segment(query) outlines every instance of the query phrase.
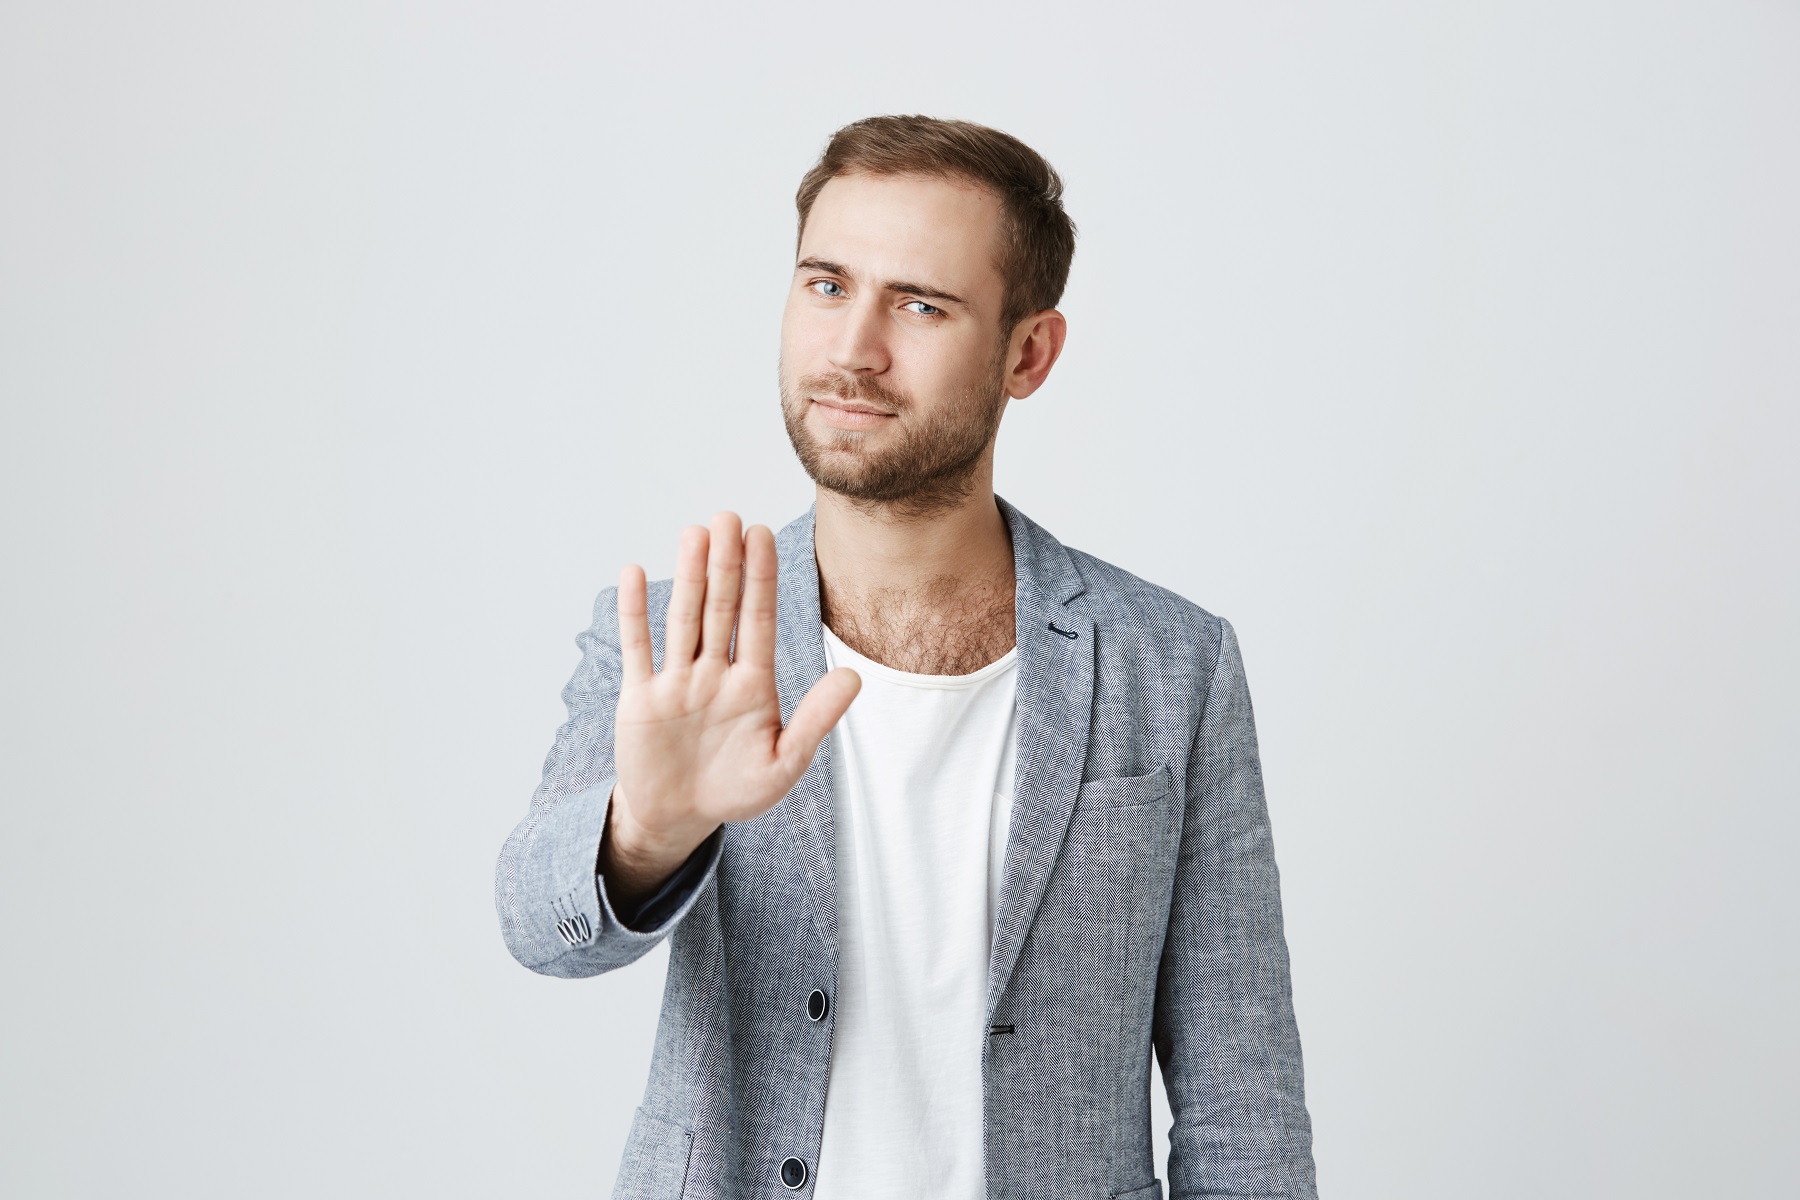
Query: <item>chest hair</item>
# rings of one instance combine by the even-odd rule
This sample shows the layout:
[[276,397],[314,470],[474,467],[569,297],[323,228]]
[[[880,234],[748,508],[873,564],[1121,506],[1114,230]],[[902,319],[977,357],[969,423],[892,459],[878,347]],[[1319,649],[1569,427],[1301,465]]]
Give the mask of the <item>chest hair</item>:
[[1002,657],[1016,643],[1015,596],[1010,578],[1004,586],[971,586],[954,577],[941,577],[915,589],[876,589],[851,596],[833,588],[820,596],[824,623],[845,643],[864,656],[897,670],[922,674],[959,675],[972,673]]

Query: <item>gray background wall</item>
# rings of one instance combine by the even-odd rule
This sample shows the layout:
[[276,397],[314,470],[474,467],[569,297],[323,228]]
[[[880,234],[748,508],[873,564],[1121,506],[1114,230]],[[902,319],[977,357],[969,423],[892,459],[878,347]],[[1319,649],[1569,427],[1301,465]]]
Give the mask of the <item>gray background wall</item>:
[[832,127],[880,110],[968,116],[1018,133],[1064,171],[1080,232],[1064,362],[1002,428],[997,489],[1061,537],[1226,614],[1238,628],[1258,709],[1324,1193],[1335,1200],[1791,1194],[1796,1038],[1796,436],[1800,431],[1800,7],[1790,3],[1434,3],[948,6],[455,4],[10,4],[0,11],[0,287],[4,988],[0,993],[0,1190],[10,1196],[604,1195],[645,1075],[665,955],[578,984],[533,977],[504,953],[491,903],[492,859],[533,789],[594,595],[630,560],[667,575],[679,528],[725,506],[778,529],[811,499],[779,424],[773,372],[796,181]]

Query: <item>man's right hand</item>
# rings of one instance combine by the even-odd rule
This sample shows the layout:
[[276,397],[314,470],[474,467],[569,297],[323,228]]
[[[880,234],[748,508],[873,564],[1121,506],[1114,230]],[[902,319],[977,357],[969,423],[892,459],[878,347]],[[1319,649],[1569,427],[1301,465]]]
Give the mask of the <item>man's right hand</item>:
[[771,808],[794,786],[860,689],[861,678],[849,667],[830,670],[802,698],[785,730],[782,725],[775,670],[777,555],[772,531],[758,524],[743,533],[736,513],[716,513],[710,530],[696,525],[683,530],[666,622],[662,671],[653,668],[644,571],[633,563],[622,570],[617,591],[623,680],[615,716],[616,778],[599,863],[609,894],[625,905],[654,891],[721,823],[750,820]]

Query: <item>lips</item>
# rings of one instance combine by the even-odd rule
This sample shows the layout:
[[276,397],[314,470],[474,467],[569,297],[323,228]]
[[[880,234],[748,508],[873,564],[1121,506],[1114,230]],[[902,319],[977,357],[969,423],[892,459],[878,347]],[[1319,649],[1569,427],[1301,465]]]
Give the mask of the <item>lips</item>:
[[891,412],[868,405],[861,402],[845,400],[834,397],[818,397],[812,402],[849,412],[886,416],[895,414]]
[[856,399],[840,399],[835,396],[815,396],[812,406],[824,423],[849,432],[860,430],[871,430],[894,420],[896,415]]

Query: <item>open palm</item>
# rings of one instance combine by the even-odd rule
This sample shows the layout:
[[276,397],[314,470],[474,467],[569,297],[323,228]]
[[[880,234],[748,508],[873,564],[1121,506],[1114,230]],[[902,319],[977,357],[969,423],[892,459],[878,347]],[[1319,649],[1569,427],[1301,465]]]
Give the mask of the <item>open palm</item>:
[[666,622],[662,670],[654,671],[644,572],[634,564],[623,569],[617,590],[623,680],[615,717],[615,835],[642,859],[678,862],[722,823],[753,819],[775,805],[803,775],[821,743],[860,690],[861,678],[849,668],[832,669],[812,686],[783,729],[775,673],[777,555],[772,532],[760,524],[741,534],[738,515],[721,511],[709,530],[695,525],[683,530]]

